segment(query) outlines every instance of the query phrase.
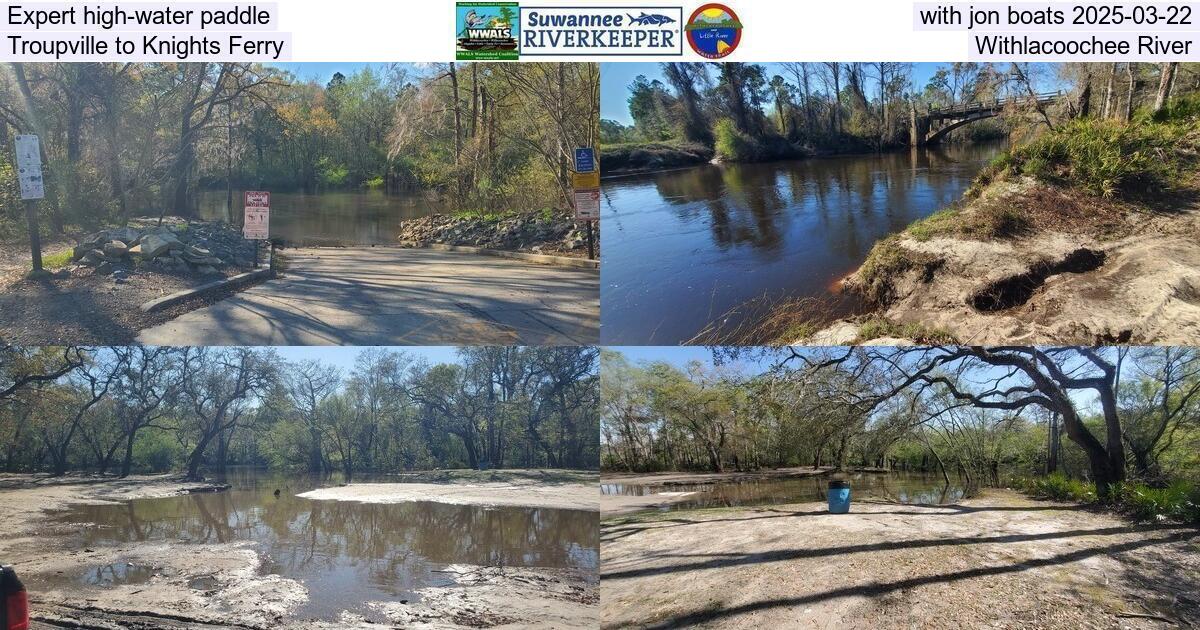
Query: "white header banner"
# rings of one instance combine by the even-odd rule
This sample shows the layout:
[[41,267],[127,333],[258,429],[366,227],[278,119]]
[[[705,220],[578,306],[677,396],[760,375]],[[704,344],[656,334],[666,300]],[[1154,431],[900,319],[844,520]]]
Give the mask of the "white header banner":
[[1197,55],[1200,13],[1187,3],[1107,5],[1101,2],[994,3],[858,0],[795,3],[778,0],[729,0],[725,2],[632,2],[628,0],[411,1],[381,0],[276,0],[272,2],[83,2],[2,0],[4,34],[0,39],[0,61],[239,60],[327,62],[442,62],[456,60],[571,61],[875,61],[944,62],[974,59],[1109,60],[1126,56],[1143,61],[1189,60]]

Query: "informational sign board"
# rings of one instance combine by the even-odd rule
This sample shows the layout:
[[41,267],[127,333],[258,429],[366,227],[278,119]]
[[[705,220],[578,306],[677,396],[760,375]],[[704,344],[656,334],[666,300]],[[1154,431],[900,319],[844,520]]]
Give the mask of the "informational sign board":
[[25,200],[43,199],[45,195],[39,140],[37,135],[17,135],[15,139],[16,155],[16,162],[21,198]]
[[575,157],[574,170],[579,173],[588,173],[596,171],[595,152],[593,147],[580,147],[575,149]]
[[574,195],[575,216],[577,220],[586,220],[591,221],[598,220],[600,216],[600,193],[599,189],[591,189],[589,190],[575,190]]
[[249,240],[269,240],[270,208],[270,193],[266,191],[245,191],[244,196],[245,205],[244,210],[243,237]]
[[573,188],[577,190],[584,189],[597,189],[600,187],[599,178],[599,172],[594,170],[590,172],[576,172],[572,173],[572,182]]

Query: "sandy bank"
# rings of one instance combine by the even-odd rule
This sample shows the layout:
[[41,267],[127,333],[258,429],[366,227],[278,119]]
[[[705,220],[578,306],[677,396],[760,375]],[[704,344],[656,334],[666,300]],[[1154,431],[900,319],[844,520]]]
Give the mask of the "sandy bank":
[[679,486],[713,483],[724,483],[808,477],[829,474],[832,468],[797,467],[743,472],[701,473],[673,472],[661,473],[604,473],[601,477],[601,484],[617,484],[627,486],[646,486],[650,493],[641,495],[611,494],[602,494],[600,498],[600,511],[604,517],[666,507],[687,500],[695,493],[674,489]]
[[597,485],[567,483],[548,485],[532,483],[490,482],[458,482],[451,483],[367,483],[319,489],[299,494],[300,497],[315,500],[354,501],[369,503],[396,503],[422,501],[464,505],[534,507],[562,509],[599,510]]
[[1005,238],[977,238],[941,229],[935,221],[878,244],[866,264],[846,280],[846,286],[882,300],[875,315],[889,321],[889,326],[872,326],[878,333],[864,335],[863,321],[841,321],[802,341],[810,344],[835,345],[866,341],[875,336],[913,337],[904,330],[950,336],[961,343],[980,344],[1022,343],[1069,343],[1200,344],[1200,210],[1192,204],[1171,212],[1114,211],[1110,204],[1026,180],[993,185],[954,218],[961,225],[995,219],[997,208],[1015,208],[1036,203],[1054,227],[1043,226]]
[[830,515],[823,504],[810,503],[764,507],[671,512],[668,517],[655,513],[603,520],[601,531],[603,620],[604,628],[696,626],[730,628],[793,627],[933,627],[1160,628],[1164,622],[1138,615],[1156,616],[1182,624],[1200,624],[1200,530],[1172,525],[1133,525],[1115,516],[1087,511],[1070,505],[1034,501],[1010,491],[994,491],[955,506],[929,507],[857,502],[849,515]]
[[[4,506],[4,536],[0,536],[0,562],[14,564],[30,589],[34,629],[59,627],[206,630],[217,628],[245,628],[283,630],[404,627],[425,628],[592,628],[599,617],[599,598],[595,575],[577,571],[533,568],[519,569],[457,565],[446,568],[453,584],[421,590],[421,602],[388,601],[364,602],[388,622],[370,621],[351,613],[343,613],[341,620],[326,622],[295,618],[295,611],[309,599],[308,589],[301,581],[263,572],[265,559],[255,542],[243,541],[214,544],[199,544],[172,540],[80,547],[74,526],[47,518],[45,513],[75,504],[102,504],[220,490],[224,485],[186,482],[177,476],[137,476],[124,479],[79,477],[53,478],[25,475],[0,475],[0,505]],[[71,578],[90,572],[110,574],[137,573],[146,579],[100,586]],[[511,478],[566,478],[587,473],[547,471],[522,471]],[[594,501],[595,483],[589,486]]]
[[[122,544],[97,548],[75,548],[68,542],[74,532],[64,524],[48,524],[42,519],[44,512],[66,508],[72,504],[101,504],[224,490],[225,484],[186,481],[178,475],[141,475],[120,479],[96,477],[48,477],[25,475],[0,475],[0,505],[5,506],[5,531],[14,535],[0,537],[0,560],[14,564],[30,585],[43,582],[29,577],[79,574],[85,571],[139,571],[151,575],[146,582],[101,587],[65,580],[30,592],[34,619],[47,624],[100,628],[105,623],[120,627],[192,627],[197,624],[260,628],[270,627],[308,596],[300,583],[274,575],[259,575],[259,556],[250,543],[190,545],[163,542]],[[140,621],[121,618],[133,613]]]

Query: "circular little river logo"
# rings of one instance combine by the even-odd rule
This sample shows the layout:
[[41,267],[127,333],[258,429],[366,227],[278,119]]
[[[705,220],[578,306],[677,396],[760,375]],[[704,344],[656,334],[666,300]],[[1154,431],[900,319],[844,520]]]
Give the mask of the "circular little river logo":
[[732,53],[741,41],[742,25],[737,16],[728,6],[711,2],[700,7],[692,14],[685,27],[689,44],[696,53],[708,59],[720,59]]

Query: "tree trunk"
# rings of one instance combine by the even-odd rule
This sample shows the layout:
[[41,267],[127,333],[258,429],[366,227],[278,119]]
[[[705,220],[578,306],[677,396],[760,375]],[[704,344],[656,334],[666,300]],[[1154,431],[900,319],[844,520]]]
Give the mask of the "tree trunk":
[[1126,101],[1126,105],[1123,118],[1125,122],[1131,122],[1133,113],[1133,102],[1135,93],[1136,85],[1134,70],[1134,66],[1132,62],[1126,62],[1126,70],[1128,82],[1128,88]]
[[1156,115],[1167,106],[1176,71],[1178,64],[1177,62],[1168,62],[1161,65],[1160,80],[1153,111]]
[[133,449],[136,435],[136,431],[131,431],[126,438],[126,447],[120,474],[120,478],[127,478],[131,472]]
[[1114,94],[1114,83],[1117,67],[1117,63],[1113,62],[1110,66],[1106,83],[1105,96],[1102,115],[1103,119],[1108,119],[1112,112],[1112,105]]

